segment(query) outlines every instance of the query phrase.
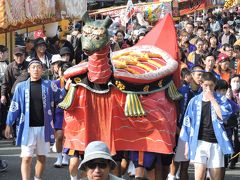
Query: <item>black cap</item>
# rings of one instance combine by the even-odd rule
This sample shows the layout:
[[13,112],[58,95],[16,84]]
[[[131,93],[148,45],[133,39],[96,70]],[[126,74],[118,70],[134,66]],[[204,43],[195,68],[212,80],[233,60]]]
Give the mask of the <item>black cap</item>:
[[2,45],[0,45],[0,52],[3,52],[1,53],[8,51],[8,48],[6,46]]
[[46,46],[46,43],[44,39],[40,37],[36,39],[35,38],[34,45],[35,49],[37,46],[41,44],[45,44]]
[[13,50],[14,55],[19,54],[24,54],[25,53],[24,49],[19,47],[15,47],[14,52]]
[[65,54],[72,54],[72,53],[69,47],[62,47],[60,50],[60,54],[61,56]]

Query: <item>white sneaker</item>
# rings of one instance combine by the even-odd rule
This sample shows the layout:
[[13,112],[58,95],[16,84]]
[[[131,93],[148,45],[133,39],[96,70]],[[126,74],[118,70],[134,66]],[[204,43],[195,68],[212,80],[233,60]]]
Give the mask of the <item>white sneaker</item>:
[[63,166],[68,166],[69,164],[69,156],[65,154],[63,154],[62,163]]
[[167,180],[176,180],[175,176],[174,176],[170,174],[168,174]]

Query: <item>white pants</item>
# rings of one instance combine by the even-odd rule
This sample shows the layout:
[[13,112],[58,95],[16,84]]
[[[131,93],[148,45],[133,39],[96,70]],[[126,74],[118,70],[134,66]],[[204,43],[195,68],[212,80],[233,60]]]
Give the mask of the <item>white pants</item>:
[[21,145],[21,157],[32,157],[34,153],[35,149],[36,151],[36,155],[42,155],[47,156],[50,151],[50,144],[49,142],[45,142],[45,127],[43,126],[39,127],[31,127],[29,128],[28,139],[27,145]]
[[197,163],[206,165],[207,168],[217,168],[224,167],[224,155],[221,150],[220,146],[216,143],[212,143],[204,141],[198,140],[198,143],[195,158],[194,160],[191,160],[191,163]]

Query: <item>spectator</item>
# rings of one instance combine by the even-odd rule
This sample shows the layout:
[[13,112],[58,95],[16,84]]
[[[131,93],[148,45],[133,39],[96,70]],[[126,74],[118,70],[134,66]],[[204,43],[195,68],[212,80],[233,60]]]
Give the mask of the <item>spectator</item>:
[[184,118],[183,123],[180,134],[180,137],[182,140],[187,142],[185,152],[185,156],[189,158],[194,165],[195,173],[195,180],[200,180],[205,178],[206,174],[206,168],[209,168],[210,176],[212,180],[217,180],[221,179],[222,175],[222,167],[224,167],[224,154],[231,154],[233,150],[232,146],[226,134],[225,129],[221,125],[223,121],[228,119],[232,113],[232,109],[230,104],[226,99],[221,96],[214,93],[215,83],[216,85],[216,79],[213,74],[209,72],[205,72],[202,76],[202,84],[201,84],[203,91],[200,95],[198,95],[191,99],[188,105]]
[[207,54],[203,61],[205,66],[205,72],[211,72],[218,80],[221,79],[221,76],[214,71],[215,61],[216,63],[214,55],[210,53],[208,54]]
[[60,50],[60,55],[62,58],[62,60],[63,58],[65,62],[71,62],[74,60],[70,58],[73,57],[73,53],[69,47],[62,47]]
[[227,23],[223,25],[223,32],[224,33],[220,34],[219,38],[219,42],[221,45],[225,44],[229,44],[233,45],[235,43],[236,39],[235,35],[230,32],[230,28],[229,23],[228,25]]
[[58,54],[56,54],[52,56],[51,68],[53,76],[51,79],[55,80],[59,78],[58,71],[59,67],[58,69],[58,66],[60,62],[64,62],[64,59]]
[[225,54],[224,53],[220,53],[218,57],[216,68],[216,73],[220,75],[221,77],[221,79],[223,79],[228,82],[229,82],[230,78],[234,73],[234,70],[230,68],[230,61],[229,57]]
[[[230,80],[230,88],[231,86],[230,93],[230,99],[232,100],[239,105],[240,105],[240,75],[236,74],[232,76]],[[233,140],[234,151],[235,153],[231,156],[234,157],[234,156],[236,157],[232,159],[229,165],[230,170],[231,169],[235,169],[236,164],[238,161],[238,159],[239,155],[236,156],[236,155],[240,150],[240,143],[239,139],[238,134],[240,130],[240,125],[236,125],[233,130],[233,136],[234,142]]]
[[30,38],[26,38],[25,41],[25,57],[31,56],[32,52],[33,54],[34,48],[34,40]]
[[191,43],[196,44],[196,40],[199,39],[201,39],[203,41],[207,39],[205,37],[206,33],[204,29],[204,27],[200,26],[198,27],[197,28],[196,33],[196,37],[190,40],[190,42],[193,42]]
[[192,22],[188,22],[185,26],[185,29],[188,34],[188,36],[189,40],[193,39],[195,36],[193,32],[194,32],[194,24]]
[[[6,70],[9,63],[7,59],[8,57],[8,50],[6,46],[2,45],[0,45],[0,96],[1,94],[1,88],[4,76],[4,74]],[[7,111],[8,109],[6,105],[0,102],[0,139],[3,138],[3,134],[2,133],[5,128],[5,124],[7,113]]]
[[48,37],[46,40],[47,52],[49,52],[51,54],[59,54],[59,50],[60,50],[59,44],[60,40],[59,41],[58,35],[53,36],[55,37]]
[[22,179],[26,180],[30,180],[32,158],[33,156],[34,150],[36,150],[37,158],[37,162],[35,168],[35,175],[34,179],[37,180],[41,179],[45,164],[46,158],[50,148],[50,142],[52,131],[51,122],[55,117],[54,105],[61,101],[62,94],[55,84],[50,81],[44,80],[44,82],[41,78],[43,71],[43,65],[41,61],[37,59],[33,59],[29,62],[28,69],[30,74],[30,78],[26,81],[19,83],[17,86],[10,106],[6,124],[5,136],[9,139],[11,132],[11,127],[16,120],[19,127],[17,130],[17,139],[16,144],[21,146],[21,152],[22,162],[21,167]]
[[189,54],[188,57],[188,61],[193,64],[195,65],[199,65],[203,66],[203,47],[204,43],[203,45],[203,40],[199,38],[199,39],[196,40],[196,44],[195,45],[197,49]]
[[180,33],[178,44],[181,51],[184,52],[184,55],[186,58],[189,54],[190,53],[196,50],[196,48],[193,44],[192,45],[189,41],[188,35],[186,31],[182,30]]
[[208,40],[209,44],[208,52],[210,52],[216,57],[217,57],[219,53],[218,48],[219,48],[218,45],[218,40],[216,35],[212,34],[210,35]]
[[234,55],[233,55],[236,59],[235,63],[236,61],[236,74],[240,74],[240,45],[234,45],[233,49],[234,47]]
[[222,47],[222,53],[226,54],[229,58],[230,60],[230,68],[234,69],[235,71],[237,67],[236,66],[236,61],[234,56],[233,55],[234,51],[233,50],[233,46],[229,44],[223,44]]
[[40,60],[43,64],[44,66],[44,70],[49,69],[50,69],[52,54],[51,54],[46,51],[47,49],[47,45],[43,38],[37,38],[36,40],[35,38],[34,45],[34,50],[32,54],[28,57],[27,57],[26,61],[31,61],[31,59],[36,59],[36,58]]
[[3,80],[1,88],[1,103],[5,105],[10,102],[11,97],[13,96],[12,89],[14,89],[14,85],[17,80],[20,76],[24,74],[28,74],[27,71],[28,62],[25,61],[25,53],[23,49],[16,47],[14,50],[14,61],[8,65],[8,66],[4,74]]
[[221,28],[220,23],[217,21],[215,16],[211,16],[210,18],[209,16],[209,20],[210,24],[209,25],[210,31],[217,35],[218,35],[219,31],[220,33]]
[[203,52],[204,54],[208,54],[209,53],[208,48],[209,50],[209,41],[206,40],[206,38],[203,42]]
[[[64,48],[68,48],[68,50],[66,51],[70,52],[69,54],[70,56],[68,61],[72,63],[73,63],[73,62],[74,57],[76,62],[76,53],[83,53],[82,51],[83,50],[78,48],[79,44],[81,44],[81,41],[76,42],[78,43],[76,49],[74,49],[72,44],[68,41],[64,39],[63,39],[61,40],[60,41],[60,53],[59,53],[62,57],[61,52],[61,50]],[[77,51],[81,51],[80,52],[75,52]],[[81,48],[81,45],[80,46]]]
[[122,180],[122,178],[119,178],[115,176],[110,173],[111,170],[114,169],[117,164],[116,163],[112,158],[109,149],[105,143],[100,141],[93,141],[87,145],[86,150],[85,148],[84,158],[81,163],[80,166],[80,170],[84,170],[86,172],[87,176],[88,177],[81,179],[84,180],[93,180],[97,179],[102,180]]
[[110,48],[111,46],[112,51],[114,51],[122,49],[129,47],[129,45],[125,42],[124,38],[125,36],[125,32],[124,34],[123,30],[118,30],[115,34],[114,39],[111,43]]

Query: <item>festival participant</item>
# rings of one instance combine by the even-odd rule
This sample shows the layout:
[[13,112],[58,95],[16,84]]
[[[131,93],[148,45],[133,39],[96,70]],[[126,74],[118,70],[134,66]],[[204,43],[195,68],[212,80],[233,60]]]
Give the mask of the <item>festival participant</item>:
[[19,83],[16,88],[11,103],[7,119],[6,126],[5,134],[6,138],[10,138],[11,132],[11,128],[14,122],[17,122],[18,126],[17,131],[17,137],[16,144],[21,146],[21,153],[22,161],[21,166],[22,180],[30,180],[32,158],[33,156],[34,150],[36,150],[37,158],[37,162],[35,168],[35,180],[41,180],[45,165],[46,157],[49,151],[50,145],[50,141],[52,132],[51,121],[55,118],[54,105],[60,102],[63,92],[62,93],[53,82],[46,80],[42,80],[41,78],[43,71],[43,64],[40,60],[36,59],[32,59],[29,63],[28,67],[28,71],[30,74],[30,78],[26,81]]
[[[224,121],[224,127],[226,131],[228,137],[231,143],[232,144],[233,144],[232,139],[233,132],[233,128],[237,126],[238,122],[238,119],[237,121],[239,110],[240,110],[238,104],[232,100],[231,99],[227,99],[231,105],[232,107],[233,112],[229,119],[226,121]],[[226,98],[228,93],[229,95],[229,83],[224,80],[218,80],[215,87],[215,91],[223,96],[226,96]],[[229,163],[230,155],[225,155],[224,158],[225,163],[225,167],[222,168],[222,180],[224,180],[225,174],[225,169],[228,167]]]
[[[58,107],[57,106],[55,112],[56,116],[54,122],[54,132],[56,149],[57,155],[57,159],[55,163],[54,162],[54,167],[59,168],[63,166],[67,166],[69,164],[68,162],[69,158],[67,154],[63,153],[62,154],[63,146],[63,130],[62,132],[63,117],[64,115],[63,110]],[[65,82],[65,80],[63,76],[64,71],[72,66],[73,65],[69,62],[64,62],[62,61],[58,63],[58,79],[54,81],[58,88],[64,88]]]
[[122,178],[118,178],[118,177],[111,174],[110,171],[114,169],[117,164],[116,163],[112,158],[109,149],[105,143],[100,141],[94,141],[90,143],[89,143],[86,148],[84,152],[84,158],[79,166],[81,170],[85,171],[87,175],[87,177],[81,179],[84,180],[97,180],[95,179],[102,180],[123,180]]
[[[200,82],[201,84],[201,77],[204,72],[204,71],[203,67],[199,66],[194,66],[191,71],[192,79],[193,79],[190,84],[183,84],[183,86],[179,88],[179,92],[182,94],[183,98],[179,101],[180,113],[179,118],[177,124],[178,131],[178,135],[182,126],[183,120],[183,119],[187,106],[190,100],[195,96],[201,93]],[[180,179],[188,180],[188,173],[189,161],[188,159],[184,157],[185,142],[180,139],[178,139],[178,141],[175,155],[174,160],[171,165],[171,170],[169,176],[168,174],[168,179],[170,180],[174,180],[177,172],[179,167],[180,169]]]
[[227,99],[215,94],[214,90],[216,82],[216,79],[213,74],[209,72],[205,72],[202,76],[202,82],[201,86],[203,90],[203,92],[191,99],[189,103],[184,117],[183,124],[181,129],[180,136],[181,140],[186,142],[185,154],[186,158],[190,159],[193,164],[194,162],[195,176],[195,180],[201,180],[205,178],[206,168],[208,168],[210,173],[211,180],[217,180],[221,179],[222,172],[222,167],[224,167],[224,154],[230,154],[234,151],[224,129],[221,125],[223,121],[229,118],[232,113],[232,108]]

